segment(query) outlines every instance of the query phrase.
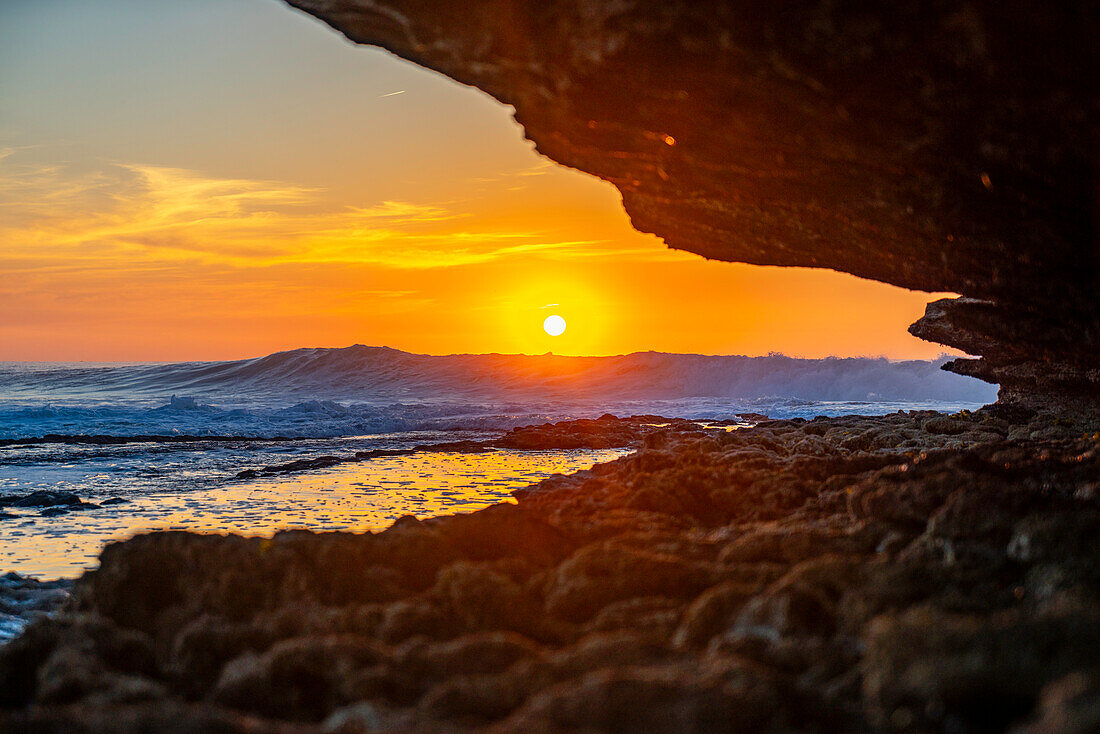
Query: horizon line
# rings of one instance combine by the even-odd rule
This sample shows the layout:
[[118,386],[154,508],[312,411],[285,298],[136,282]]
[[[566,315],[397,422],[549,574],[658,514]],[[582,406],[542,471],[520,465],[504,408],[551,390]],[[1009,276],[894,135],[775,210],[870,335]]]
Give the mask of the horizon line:
[[960,358],[944,351],[932,358],[892,357],[884,354],[872,355],[828,355],[820,357],[799,356],[773,351],[762,354],[729,354],[690,352],[674,352],[655,350],[639,350],[622,353],[581,355],[559,354],[549,351],[541,353],[509,352],[453,352],[437,353],[415,352],[387,345],[372,345],[356,343],[340,347],[322,346],[306,346],[274,351],[266,354],[233,358],[211,359],[10,359],[0,358],[0,364],[160,364],[237,362],[262,359],[277,355],[310,350],[340,351],[357,348],[391,351],[418,357],[527,357],[531,358],[554,357],[565,359],[608,359],[650,354],[689,357],[759,359],[779,357],[795,360],[817,361],[854,359],[933,363],[944,360]]

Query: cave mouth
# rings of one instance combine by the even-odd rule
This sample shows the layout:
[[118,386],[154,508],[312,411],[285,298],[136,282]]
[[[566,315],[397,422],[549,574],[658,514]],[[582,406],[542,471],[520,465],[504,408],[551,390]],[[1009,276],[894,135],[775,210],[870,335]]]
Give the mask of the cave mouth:
[[1096,102],[1085,68],[1095,67],[1094,19],[1084,9],[947,2],[938,8],[838,6],[779,8],[712,2],[606,5],[567,0],[537,5],[516,0],[472,8],[450,3],[289,1],[359,43],[375,45],[486,92],[516,109],[516,117],[541,154],[614,183],[635,228],[659,235],[671,246],[715,259],[766,265],[823,267],[912,289],[956,292],[963,297],[933,302],[910,330],[920,337],[978,356],[955,361],[946,368],[1000,384],[1002,401],[1056,405],[1095,400],[1100,364],[1095,170]]

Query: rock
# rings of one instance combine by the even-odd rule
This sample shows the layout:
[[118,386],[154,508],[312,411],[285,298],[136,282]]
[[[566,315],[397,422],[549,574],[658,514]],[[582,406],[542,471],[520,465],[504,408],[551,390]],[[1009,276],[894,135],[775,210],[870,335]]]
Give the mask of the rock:
[[[65,603],[66,587],[0,576],[0,597],[39,615],[14,641],[0,646],[0,732],[102,726],[122,734],[212,726],[231,732],[389,729],[399,731],[708,731],[995,731],[1087,727],[1092,711],[1094,671],[1100,669],[1100,558],[1095,541],[1100,515],[1095,486],[1100,467],[1100,436],[1009,439],[1016,427],[1030,435],[1056,424],[1043,412],[995,410],[948,416],[927,412],[763,423],[728,433],[671,425],[649,434],[636,453],[576,475],[553,477],[501,504],[473,514],[420,521],[407,516],[380,534],[285,532],[268,539],[158,532],[111,545]],[[659,511],[639,497],[675,498]],[[176,711],[185,720],[164,722],[160,710]]]
[[[21,497],[13,495],[0,496],[0,507],[29,508],[43,508],[38,515],[45,517],[52,517],[76,510],[92,509],[99,508],[98,504],[83,501],[77,495],[68,492],[39,490]],[[12,513],[0,512],[0,519],[13,519],[20,516]]]
[[119,704],[163,696],[163,688],[154,680],[155,664],[151,641],[143,634],[130,630],[121,629],[94,617],[62,617],[41,619],[12,641],[0,647],[0,707],[26,706],[32,703],[56,705],[77,701]]
[[753,595],[757,589],[754,585],[732,582],[726,582],[710,588],[693,601],[686,611],[682,622],[673,639],[674,644],[681,647],[703,646],[712,638],[727,629],[743,606]]
[[263,654],[245,653],[225,666],[211,696],[217,702],[270,717],[318,721],[340,706],[349,703],[341,691],[341,685],[357,667],[385,660],[385,653],[376,642],[354,636],[335,636],[318,639],[304,638],[280,642]]
[[303,728],[293,727],[230,711],[213,708],[203,704],[158,701],[114,706],[79,706],[66,709],[44,709],[0,715],[0,734],[24,734],[31,732],[46,734],[122,734],[126,732],[156,732],[160,734],[196,734],[209,732],[215,734],[305,734]]
[[859,568],[853,559],[824,555],[800,564],[761,594],[746,601],[729,634],[734,637],[757,637],[770,641],[807,636],[827,636],[836,632],[839,626],[837,605],[846,590],[858,582]]
[[191,621],[176,635],[171,647],[173,664],[179,679],[188,692],[197,695],[206,695],[216,684],[226,662],[236,659],[248,652],[256,652],[264,650],[274,642],[273,635],[250,625],[230,622],[221,618],[204,616]]
[[66,492],[40,490],[18,498],[6,498],[2,504],[12,507],[30,508],[35,507],[75,506],[82,504],[82,500],[75,494]]
[[1043,689],[1038,718],[1014,731],[1018,734],[1086,734],[1100,730],[1100,682],[1096,671],[1073,673],[1050,684]]
[[404,58],[481,89],[508,106],[542,155],[615,184],[636,230],[657,234],[670,246],[717,260],[833,269],[911,289],[963,295],[931,303],[912,333],[982,358],[954,360],[946,368],[1001,384],[1003,401],[1096,413],[1100,390],[1100,275],[1095,208],[1097,110],[1091,80],[1078,71],[1096,66],[1093,45],[1100,19],[1075,7],[952,1],[936,5],[836,4],[783,7],[713,0],[618,4],[565,0],[536,5],[507,0],[480,14],[457,2],[288,0],[360,43],[379,45]]
[[650,416],[622,420],[610,415],[606,415],[597,420],[575,420],[543,425],[515,428],[493,444],[501,448],[528,450],[535,449],[577,449],[581,448],[604,449],[638,445],[648,435],[656,431],[656,426],[649,424]]
[[765,729],[777,713],[777,699],[764,685],[732,685],[728,682],[686,675],[679,671],[637,668],[593,672],[577,680],[560,684],[534,696],[500,727],[503,732],[590,730],[610,732],[699,732],[757,732]]
[[426,600],[408,600],[396,602],[387,606],[377,633],[379,638],[387,642],[394,643],[400,642],[415,636],[425,636],[437,639],[444,639],[456,633],[460,627],[455,620],[448,618],[442,609]]
[[383,720],[376,707],[367,702],[360,702],[350,706],[338,709],[325,719],[321,728],[326,734],[330,732],[370,732],[383,730]]
[[484,565],[459,562],[445,568],[438,576],[435,591],[437,595],[465,629],[472,631],[487,629],[526,631],[532,630],[531,620],[537,616],[535,605],[514,581]]
[[891,730],[1003,730],[1033,709],[1044,687],[1080,668],[1096,663],[1096,650],[1100,650],[1100,618],[1074,611],[1055,612],[1034,616],[1009,611],[987,619],[947,614],[925,606],[899,616],[880,617],[871,626],[867,636],[868,654],[864,661],[864,691],[867,699],[869,719],[877,726]]
[[609,632],[629,630],[643,630],[659,639],[667,638],[676,627],[682,613],[683,601],[662,597],[636,597],[607,605],[591,620],[584,627],[585,631],[598,632]]
[[546,594],[547,611],[570,621],[586,621],[611,602],[625,598],[656,595],[684,598],[698,592],[707,585],[709,574],[705,566],[684,561],[674,556],[620,548],[606,545],[588,546],[561,564],[548,584]]

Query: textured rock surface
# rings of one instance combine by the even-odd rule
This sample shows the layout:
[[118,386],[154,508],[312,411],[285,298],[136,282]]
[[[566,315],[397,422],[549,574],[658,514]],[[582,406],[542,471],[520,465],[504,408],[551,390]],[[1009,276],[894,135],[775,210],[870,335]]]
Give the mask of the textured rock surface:
[[1100,247],[1096,236],[1098,99],[1095,86],[1100,15],[1092,4],[974,0],[874,3],[804,1],[789,3],[712,0],[497,0],[475,4],[435,0],[287,0],[337,28],[354,41],[378,46],[485,91],[516,108],[516,117],[542,154],[615,183],[636,228],[662,236],[669,245],[721,260],[831,268],[913,289],[956,292],[985,302],[980,316],[970,300],[916,326],[915,334],[983,356],[981,364],[956,363],[957,370],[1005,385],[1007,398],[1046,391],[1045,375],[1053,374],[1052,392],[1095,396],[1100,358]]
[[[517,493],[518,504],[421,522],[407,517],[380,534],[284,532],[269,540],[173,533],[147,535],[106,548],[100,569],[78,583],[74,608],[36,624],[0,651],[0,731],[229,732],[409,731],[590,732],[995,731],[1092,731],[1097,719],[1100,663],[1100,436],[1081,425],[1024,420],[1023,412],[998,409],[951,416],[932,413],[767,422],[742,430],[672,428],[648,434],[639,453],[576,475],[555,477]],[[602,420],[609,435],[631,428]]]

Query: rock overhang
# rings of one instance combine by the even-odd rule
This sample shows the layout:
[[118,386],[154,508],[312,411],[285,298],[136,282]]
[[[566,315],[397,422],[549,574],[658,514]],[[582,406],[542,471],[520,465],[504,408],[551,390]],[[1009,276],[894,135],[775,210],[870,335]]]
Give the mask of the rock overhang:
[[960,293],[963,300],[935,303],[911,331],[918,336],[962,349],[981,359],[955,361],[952,369],[1002,384],[1002,398],[1044,401],[1098,393],[1100,364],[1100,249],[1097,238],[1097,125],[1095,84],[1097,12],[1086,7],[1029,2],[786,3],[699,1],[494,0],[476,4],[419,0],[287,0],[360,43],[371,44],[479,89],[514,107],[527,137],[550,159],[608,180],[618,188],[634,227],[661,236],[668,245],[722,261],[830,268],[912,289]]

